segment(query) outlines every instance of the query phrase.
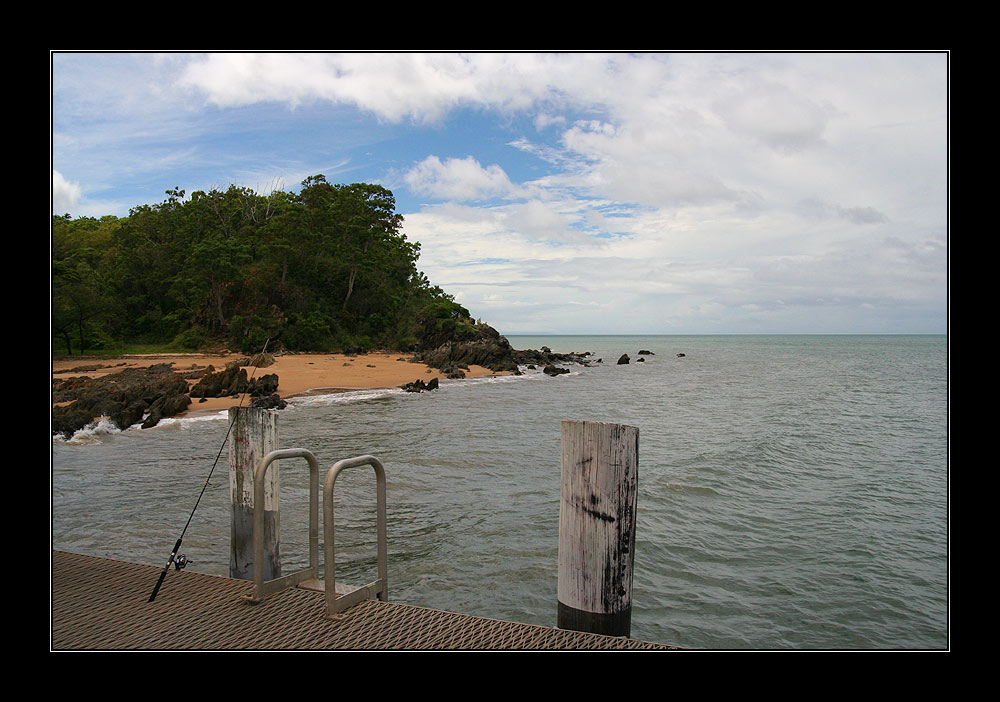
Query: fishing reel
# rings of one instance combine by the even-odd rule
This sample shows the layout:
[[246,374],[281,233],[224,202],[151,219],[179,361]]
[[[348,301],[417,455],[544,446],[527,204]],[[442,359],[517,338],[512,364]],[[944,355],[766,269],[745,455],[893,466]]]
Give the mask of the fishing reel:
[[184,554],[180,554],[175,558],[174,563],[175,570],[179,571],[186,567],[190,563],[194,562],[189,560]]

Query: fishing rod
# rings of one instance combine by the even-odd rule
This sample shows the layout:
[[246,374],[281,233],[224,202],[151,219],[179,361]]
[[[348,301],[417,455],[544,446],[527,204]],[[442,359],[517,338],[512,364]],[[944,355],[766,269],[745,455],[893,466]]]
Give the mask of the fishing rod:
[[[175,569],[179,570],[185,566],[188,561],[182,554],[178,560],[177,553],[180,548],[185,534],[207,488],[235,422],[237,416],[233,415],[218,453],[199,496],[178,539],[175,544],[150,596],[148,602],[154,601],[163,583],[171,565],[175,565]],[[252,381],[258,366],[255,365],[248,382],[248,392],[250,382]],[[261,352],[261,357],[265,353],[270,337],[265,342]],[[238,409],[242,407],[243,401],[247,393],[242,393],[238,407]]]

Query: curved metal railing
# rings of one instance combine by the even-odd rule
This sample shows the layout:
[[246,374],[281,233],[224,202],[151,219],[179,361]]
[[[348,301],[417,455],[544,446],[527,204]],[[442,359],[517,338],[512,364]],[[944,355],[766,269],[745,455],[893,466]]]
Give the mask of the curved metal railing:
[[[324,557],[326,565],[325,588],[328,616],[334,617],[356,603],[366,599],[376,599],[388,602],[387,565],[386,503],[386,483],[384,467],[378,459],[368,455],[338,461],[328,472],[324,484],[323,498],[324,506]],[[372,582],[348,592],[337,593],[335,566],[334,515],[333,495],[335,482],[340,473],[346,469],[369,465],[375,470],[377,486],[377,546],[378,578]]]
[[[388,600],[386,504],[386,482],[384,466],[375,456],[365,455],[342,460],[333,465],[327,473],[323,489],[325,578],[319,579],[318,544],[319,463],[309,450],[292,448],[272,451],[260,460],[254,474],[254,577],[252,593],[246,598],[255,604],[287,588],[296,586],[326,592],[327,617],[338,617],[344,610],[366,599]],[[266,473],[276,459],[306,458],[310,470],[309,567],[294,573],[265,581],[263,576],[265,511],[256,507],[264,505]],[[377,507],[377,550],[378,576],[376,580],[360,587],[337,585],[335,559],[335,523],[333,494],[337,477],[345,470],[366,465],[373,467],[376,477]]]

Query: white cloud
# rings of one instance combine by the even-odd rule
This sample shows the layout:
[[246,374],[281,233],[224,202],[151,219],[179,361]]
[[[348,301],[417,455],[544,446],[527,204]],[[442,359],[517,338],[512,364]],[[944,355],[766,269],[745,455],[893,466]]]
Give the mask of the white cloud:
[[716,102],[715,110],[731,130],[750,136],[779,151],[795,152],[807,148],[822,145],[825,128],[833,113],[832,107],[823,105],[804,95],[796,93],[783,84],[765,83],[727,95]]
[[462,159],[453,158],[442,161],[436,156],[431,155],[409,170],[404,176],[405,181],[416,194],[427,195],[439,199],[463,202],[518,195],[519,190],[510,180],[502,168],[495,164],[484,168],[477,160],[470,156]]
[[209,101],[220,106],[238,106],[264,101],[286,102],[293,106],[312,101],[321,100],[355,105],[390,121],[410,119],[416,122],[436,122],[449,110],[462,105],[484,105],[505,109],[522,109],[551,91],[551,71],[567,70],[572,62],[555,55],[511,54],[399,53],[267,53],[263,54],[227,53],[205,55],[189,63],[179,81],[179,85],[203,92]]
[[81,196],[81,190],[79,184],[68,182],[58,171],[52,170],[52,209],[54,214],[61,214],[74,211]]

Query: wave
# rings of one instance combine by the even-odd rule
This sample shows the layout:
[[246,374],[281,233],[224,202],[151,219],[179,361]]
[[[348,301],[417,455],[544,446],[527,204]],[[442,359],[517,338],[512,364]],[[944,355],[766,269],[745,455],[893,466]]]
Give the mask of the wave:
[[76,432],[69,438],[65,438],[60,434],[53,434],[53,442],[59,443],[76,444],[87,444],[99,442],[105,437],[110,435],[119,434],[123,431],[115,424],[106,417],[102,417],[96,421],[89,424]]

